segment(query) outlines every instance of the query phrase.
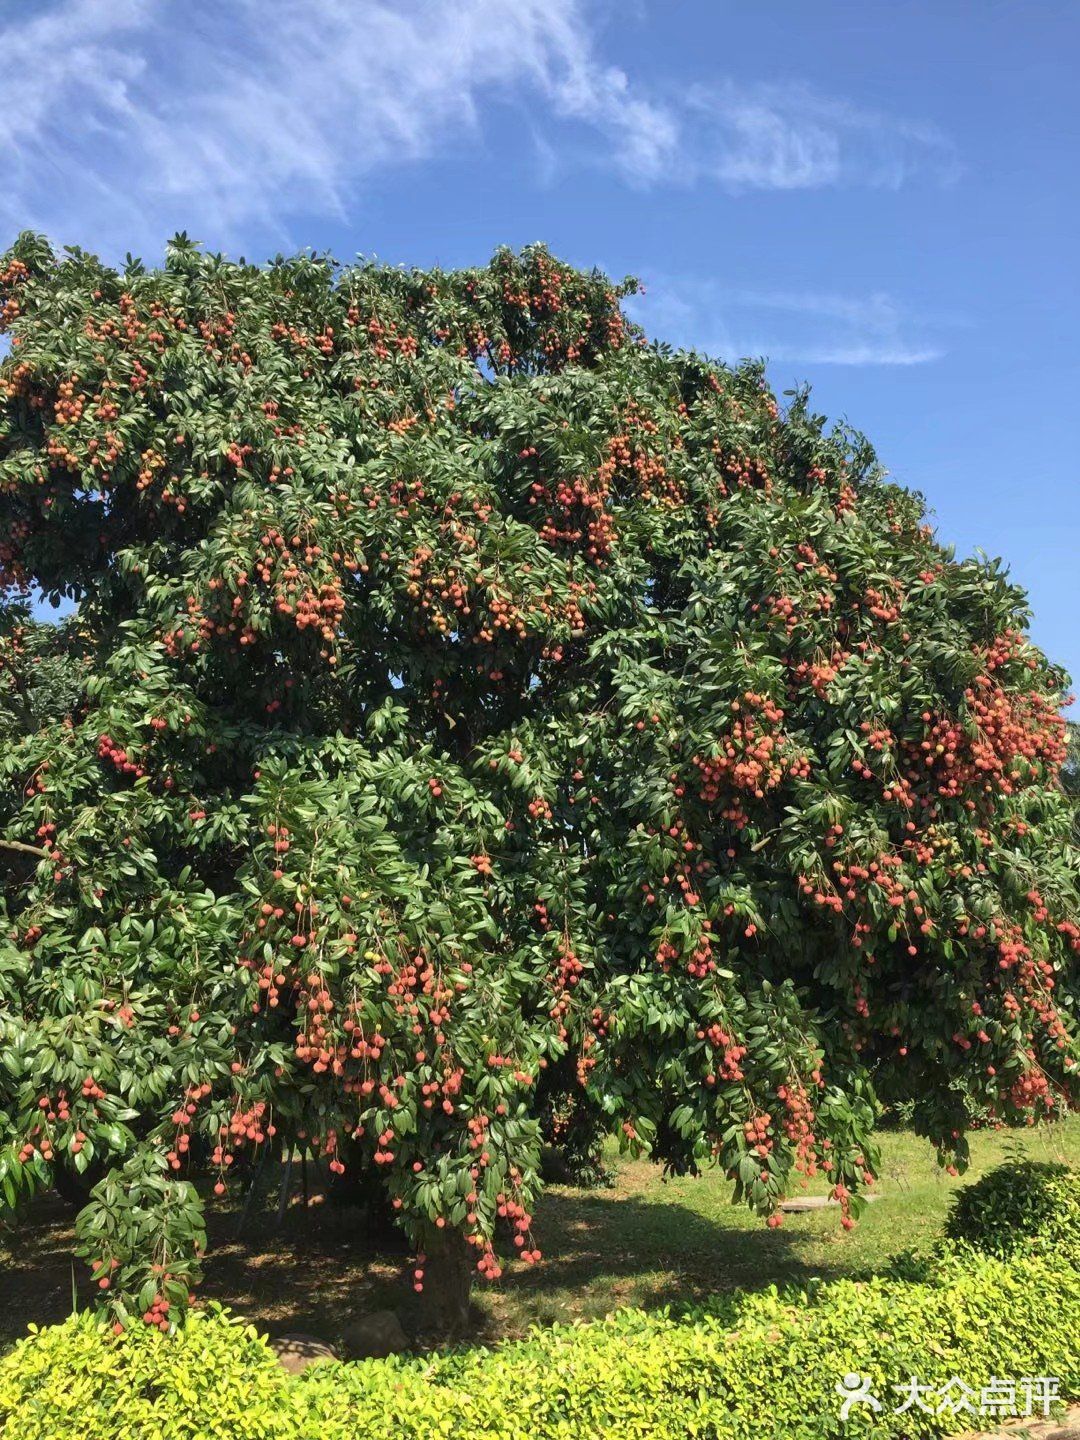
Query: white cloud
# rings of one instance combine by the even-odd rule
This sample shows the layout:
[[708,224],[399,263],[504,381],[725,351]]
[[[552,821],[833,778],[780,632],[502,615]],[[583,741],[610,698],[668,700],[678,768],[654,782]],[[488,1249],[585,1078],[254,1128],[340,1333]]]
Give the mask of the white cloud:
[[600,133],[610,164],[646,181],[659,177],[677,141],[677,127],[665,109],[634,93],[624,73],[597,60],[577,0],[292,0],[57,0],[30,22],[14,18],[0,28],[5,77],[0,83],[0,153],[6,181],[0,200],[3,227],[42,226],[62,240],[91,237],[106,246],[130,236],[156,244],[174,226],[205,226],[214,240],[233,241],[251,223],[281,235],[293,215],[344,211],[363,178],[378,169],[459,150],[462,138],[477,138],[481,100],[525,96],[557,120],[574,121]]
[[690,161],[692,171],[735,189],[805,189],[829,185],[858,184],[896,188],[920,170],[946,182],[956,177],[958,166],[953,144],[932,127],[885,115],[821,95],[804,84],[739,84],[726,80],[712,87],[693,86],[684,99],[687,113],[695,117],[695,146]]
[[827,100],[802,87],[737,86],[730,81],[681,93],[652,92],[600,58],[590,17],[593,0],[53,0],[30,18],[0,18],[0,157],[6,180],[0,196],[0,228],[43,227],[60,241],[76,240],[106,248],[159,244],[181,225],[213,243],[234,246],[252,233],[290,245],[289,222],[304,214],[347,214],[369,175],[482,143],[486,105],[517,102],[548,168],[582,157],[569,126],[587,143],[588,157],[637,185],[710,181],[728,189],[795,188],[852,182],[898,184],[918,167],[942,170],[949,148],[935,135]]
[[945,352],[937,346],[920,347],[869,340],[847,344],[826,345],[819,349],[810,347],[776,348],[769,357],[776,362],[783,361],[804,364],[862,366],[914,366],[940,359]]
[[750,356],[782,363],[803,364],[912,366],[934,361],[945,353],[935,336],[942,322],[930,323],[905,309],[896,299],[883,292],[855,295],[811,291],[734,289],[700,277],[651,276],[644,296],[629,301],[628,308],[649,333],[732,362]]

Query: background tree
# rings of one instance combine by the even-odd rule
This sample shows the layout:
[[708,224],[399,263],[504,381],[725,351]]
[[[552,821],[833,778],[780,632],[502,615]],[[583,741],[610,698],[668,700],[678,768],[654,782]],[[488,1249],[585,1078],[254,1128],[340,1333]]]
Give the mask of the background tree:
[[1061,776],[1063,787],[1073,800],[1076,807],[1074,818],[1074,832],[1077,843],[1080,843],[1080,727],[1074,722],[1070,722],[1067,727],[1067,753]]
[[1025,599],[995,564],[956,560],[932,538],[918,497],[887,483],[864,440],[824,426],[801,392],[781,411],[761,372],[646,345],[618,308],[633,286],[574,271],[537,247],[466,272],[407,272],[302,255],[257,269],[173,240],[163,269],[122,271],[24,235],[0,262],[0,308],[13,345],[0,373],[0,577],[14,599],[31,588],[76,600],[91,665],[83,703],[69,715],[45,714],[5,747],[0,765],[0,834],[48,852],[8,877],[0,955],[2,1194],[11,1206],[65,1166],[102,1175],[78,1221],[79,1245],[115,1318],[169,1326],[199,1271],[204,1189],[221,1196],[246,1159],[268,1147],[378,1174],[417,1251],[416,1285],[439,1269],[444,1324],[461,1325],[470,1273],[498,1276],[503,1253],[531,1262],[542,1122],[556,1112],[591,1118],[677,1171],[716,1160],[769,1222],[800,1175],[827,1174],[848,1225],[873,1171],[877,1105],[905,1099],[946,1163],[963,1163],[966,1115],[979,1106],[1008,1121],[1053,1113],[1077,1099],[1078,860],[1061,783],[1063,677],[1025,639]]
[[18,738],[73,715],[83,698],[89,658],[83,653],[85,636],[77,621],[52,623],[34,619],[26,607],[7,605],[0,609],[0,745],[14,744]]

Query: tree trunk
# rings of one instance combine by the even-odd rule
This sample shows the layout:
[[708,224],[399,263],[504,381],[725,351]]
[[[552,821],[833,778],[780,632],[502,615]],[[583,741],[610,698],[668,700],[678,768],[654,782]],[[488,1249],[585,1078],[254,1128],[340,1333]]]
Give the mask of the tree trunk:
[[471,1249],[461,1231],[447,1229],[429,1247],[425,1262],[421,1314],[422,1327],[449,1341],[459,1340],[467,1334],[471,1323],[470,1302],[474,1265]]

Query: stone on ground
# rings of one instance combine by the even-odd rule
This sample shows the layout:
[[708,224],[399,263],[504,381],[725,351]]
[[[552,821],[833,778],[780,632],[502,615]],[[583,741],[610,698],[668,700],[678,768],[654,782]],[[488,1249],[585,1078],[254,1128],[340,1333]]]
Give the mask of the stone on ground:
[[409,1341],[395,1312],[381,1309],[360,1317],[345,1328],[342,1337],[345,1348],[352,1358],[381,1358],[407,1350],[409,1346]]
[[328,1361],[335,1361],[339,1358],[332,1347],[316,1337],[301,1333],[291,1333],[271,1339],[270,1344],[276,1355],[279,1363],[288,1374],[300,1374],[311,1365]]

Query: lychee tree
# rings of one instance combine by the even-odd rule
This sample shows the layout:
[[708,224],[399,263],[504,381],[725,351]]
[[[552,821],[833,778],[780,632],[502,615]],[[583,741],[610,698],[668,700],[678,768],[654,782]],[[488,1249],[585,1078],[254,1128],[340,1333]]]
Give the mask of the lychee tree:
[[[826,427],[801,391],[778,403],[757,364],[734,368],[646,343],[619,307],[634,285],[571,269],[537,246],[462,272],[407,271],[303,255],[256,268],[173,240],[162,269],[113,268],[24,234],[0,260],[0,313],[12,343],[0,369],[0,576],[10,611],[0,639],[0,691],[24,693],[32,667],[63,647],[76,688],[60,705],[19,708],[1,758],[0,1195],[9,1208],[65,1176],[90,1186],[77,1241],[115,1323],[173,1324],[199,1272],[204,1210],[269,1153],[376,1177],[416,1248],[415,1285],[439,1271],[448,1324],[460,1323],[470,1274],[541,1256],[532,1228],[542,1123],[599,1124],[676,1171],[716,1162],[751,1206],[778,1224],[780,1200],[810,1175],[826,1175],[848,1226],[875,1171],[874,1123],[882,1105],[905,1100],[946,1164],[961,1165],[971,1115],[1032,1122],[1078,1100],[1078,862],[1062,784],[1064,678],[1026,639],[1026,601],[996,564],[957,560],[933,538],[919,497],[888,483],[862,438]],[[45,638],[15,610],[31,593],[77,602],[78,624]]]

